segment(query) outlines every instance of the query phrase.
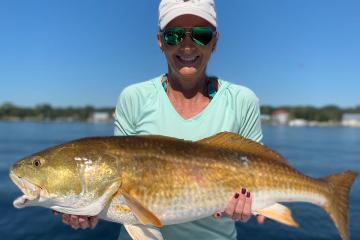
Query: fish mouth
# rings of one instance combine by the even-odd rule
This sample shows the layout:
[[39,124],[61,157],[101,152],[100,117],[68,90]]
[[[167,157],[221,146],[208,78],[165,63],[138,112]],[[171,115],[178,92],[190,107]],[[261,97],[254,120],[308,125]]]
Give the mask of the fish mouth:
[[10,177],[11,179],[23,193],[24,195],[21,196],[14,200],[13,205],[17,208],[21,208],[25,207],[31,203],[31,202],[36,201],[40,198],[40,193],[42,189],[42,188],[32,183],[28,180],[26,178],[20,177],[15,174],[12,172],[10,172]]

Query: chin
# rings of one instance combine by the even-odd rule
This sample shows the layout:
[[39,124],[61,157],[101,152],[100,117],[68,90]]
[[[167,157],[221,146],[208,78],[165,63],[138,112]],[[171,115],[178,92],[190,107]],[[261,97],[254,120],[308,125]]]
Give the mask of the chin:
[[179,72],[182,76],[187,77],[192,77],[198,74],[198,69],[197,69],[193,67],[184,67],[180,69]]

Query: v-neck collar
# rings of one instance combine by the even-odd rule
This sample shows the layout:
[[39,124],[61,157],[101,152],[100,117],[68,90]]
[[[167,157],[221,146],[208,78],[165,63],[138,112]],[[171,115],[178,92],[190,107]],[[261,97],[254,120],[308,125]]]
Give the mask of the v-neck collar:
[[223,90],[225,87],[223,83],[218,78],[218,90],[214,97],[212,99],[203,110],[198,113],[192,117],[187,119],[183,118],[176,110],[174,106],[167,95],[162,85],[162,79],[165,75],[164,74],[159,76],[159,77],[155,79],[155,83],[160,95],[166,106],[167,107],[171,109],[171,111],[173,111],[175,116],[181,121],[186,122],[190,122],[197,119],[204,117],[205,117],[212,107],[216,104],[216,100],[218,96]]

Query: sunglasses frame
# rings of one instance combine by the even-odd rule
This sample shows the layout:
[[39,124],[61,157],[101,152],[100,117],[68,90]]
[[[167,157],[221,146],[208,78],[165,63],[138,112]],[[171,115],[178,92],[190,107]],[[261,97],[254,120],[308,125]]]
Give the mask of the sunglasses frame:
[[[214,36],[217,32],[216,29],[209,27],[172,27],[161,30],[160,31],[160,32],[164,41],[166,45],[171,46],[177,46],[182,43],[188,34],[189,34],[191,39],[196,45],[201,46],[203,47],[208,45],[212,40]],[[165,33],[170,29],[182,29],[184,32],[184,37],[179,43],[172,45],[167,43],[167,42],[165,39]],[[212,36],[209,42],[205,44],[202,44],[199,40],[194,38],[193,35],[193,29],[195,28],[205,28],[211,30],[212,34]]]

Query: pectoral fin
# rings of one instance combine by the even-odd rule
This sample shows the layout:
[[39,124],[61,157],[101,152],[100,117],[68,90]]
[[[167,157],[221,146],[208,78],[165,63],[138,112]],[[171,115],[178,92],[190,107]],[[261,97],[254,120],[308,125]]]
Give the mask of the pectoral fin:
[[147,225],[147,224],[152,225],[157,227],[161,227],[163,226],[161,222],[157,216],[148,209],[141,204],[140,202],[128,193],[123,191],[122,193],[127,203],[131,210],[134,214],[139,220],[142,224]]
[[283,205],[277,203],[275,204],[274,204],[269,207],[263,209],[257,210],[255,211],[259,214],[263,215],[268,218],[279,222],[289,226],[296,227],[298,227],[299,226],[297,222],[293,219],[292,214],[290,209]]
[[133,240],[163,240],[163,237],[161,233],[157,228],[149,226],[141,225],[135,225],[125,224],[124,226],[127,231]]

